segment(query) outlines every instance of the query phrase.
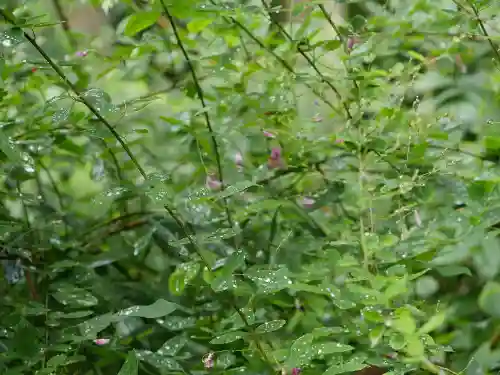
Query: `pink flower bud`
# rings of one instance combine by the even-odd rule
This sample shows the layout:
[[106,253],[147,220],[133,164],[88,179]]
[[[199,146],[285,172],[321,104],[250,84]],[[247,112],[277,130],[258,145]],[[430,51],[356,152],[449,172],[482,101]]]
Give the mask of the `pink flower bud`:
[[299,368],[293,368],[291,372],[291,375],[299,375],[301,373],[301,369]]
[[307,197],[303,197],[299,202],[304,208],[310,208],[314,205],[316,201],[312,198]]
[[340,144],[344,143],[344,139],[338,138],[335,140],[335,143]]
[[99,339],[95,339],[94,342],[95,344],[100,346],[103,345],[107,345],[110,341],[110,339],[104,338],[97,338]]
[[209,174],[211,175],[207,175],[206,180],[206,187],[211,190],[220,190],[222,186],[222,182],[216,178],[213,174]]
[[346,43],[347,51],[350,52],[354,48],[355,44],[359,43],[359,42],[358,38],[354,37],[349,37],[347,40],[347,45]]
[[202,360],[205,369],[210,369],[214,367],[214,359],[215,353],[211,352],[206,354],[205,354]]
[[281,168],[284,166],[283,159],[282,161],[281,154],[281,149],[277,147],[273,147],[271,151],[271,154],[268,160],[268,166],[270,169]]
[[88,55],[88,51],[84,50],[85,51],[78,51],[74,54],[78,57],[86,57]]
[[270,138],[275,138],[275,135],[272,133],[264,130],[263,133],[264,136]]

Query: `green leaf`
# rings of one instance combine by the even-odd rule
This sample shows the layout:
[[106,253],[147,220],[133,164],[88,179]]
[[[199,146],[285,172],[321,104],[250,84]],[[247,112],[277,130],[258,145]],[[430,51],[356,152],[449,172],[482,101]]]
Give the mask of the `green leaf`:
[[378,326],[370,330],[369,334],[370,344],[372,348],[376,347],[380,341],[385,331],[385,327],[383,326]]
[[119,369],[118,375],[137,375],[138,373],[138,367],[139,363],[137,358],[134,352],[130,351],[128,354],[126,359],[120,370]]
[[330,366],[323,374],[324,375],[333,375],[340,374],[348,372],[352,372],[359,371],[367,367],[367,365],[359,362],[357,361],[351,361],[353,362],[349,362],[342,364]]
[[146,362],[157,368],[162,370],[162,371],[166,370],[179,371],[183,369],[178,362],[174,359],[149,351],[145,350],[135,350],[135,354],[138,359]]
[[277,270],[261,269],[254,267],[246,271],[245,275],[256,284],[260,292],[265,294],[274,293],[283,289],[289,286],[292,282],[289,277],[289,271],[285,268],[281,268]]
[[177,266],[176,270],[170,275],[169,280],[169,289],[173,295],[182,295],[186,285],[193,279],[196,277],[200,269],[200,264],[197,262],[190,262],[186,263],[183,263]]
[[436,269],[442,276],[447,277],[458,276],[464,274],[462,275],[472,276],[470,269],[464,266],[454,265],[448,265],[450,266],[437,267]]
[[418,331],[419,334],[424,334],[429,333],[435,330],[441,326],[442,325],[443,325],[446,320],[447,314],[444,310],[443,312],[438,313],[431,317]]
[[500,283],[494,282],[488,282],[483,288],[480,294],[478,302],[481,310],[493,317],[498,318],[500,317]]
[[187,28],[190,33],[197,33],[203,30],[213,23],[214,19],[200,18],[199,19],[195,19],[191,21],[187,24]]
[[330,40],[326,42],[322,47],[329,51],[333,51],[337,49],[341,46],[341,41],[337,39],[333,40]]
[[417,336],[412,336],[408,338],[407,339],[407,340],[405,348],[406,353],[411,357],[422,358],[425,352],[425,348],[423,343],[421,339]]
[[337,353],[341,353],[351,351],[355,348],[350,345],[343,344],[334,342],[325,342],[323,343],[318,343],[313,345],[313,350],[316,354],[317,355],[325,355]]
[[295,368],[299,368],[311,362],[315,354],[313,343],[314,335],[310,334],[305,334],[293,342],[293,343],[290,349],[289,355],[285,363],[285,367],[288,369]]
[[160,18],[161,14],[160,12],[151,11],[147,12],[141,12],[135,13],[128,18],[124,30],[124,35],[131,37],[156,23],[159,18]]
[[110,313],[95,317],[80,324],[79,326],[81,334],[86,338],[90,339],[94,339],[98,333],[108,327],[111,323],[115,321],[115,317],[114,314],[108,314]]
[[52,295],[58,302],[64,305],[76,307],[89,307],[94,306],[98,304],[98,299],[89,292],[83,289],[69,285],[58,285]]
[[21,152],[9,138],[9,137],[0,130],[0,151],[2,151],[10,161],[21,164],[22,162],[23,164],[23,158]]
[[233,331],[235,332],[230,332],[222,335],[215,338],[210,341],[211,344],[226,344],[232,342],[233,342],[242,338],[245,336],[245,333],[241,331]]
[[175,356],[182,348],[187,342],[187,341],[186,337],[180,335],[172,338],[168,340],[163,344],[161,348],[157,350],[157,354],[168,356]]
[[181,331],[194,326],[196,325],[196,318],[192,317],[191,317],[170,316],[166,318],[166,319],[159,322],[162,326],[172,331]]
[[255,332],[258,333],[263,333],[272,332],[277,330],[281,328],[286,324],[286,320],[273,320],[275,321],[271,321],[264,323],[256,328]]
[[409,310],[404,309],[400,309],[397,314],[396,318],[393,320],[391,325],[395,330],[404,334],[413,334],[416,330],[416,324],[415,320]]
[[138,317],[154,319],[155,318],[159,318],[170,314],[178,308],[178,305],[170,302],[163,299],[160,299],[150,305],[146,306],[133,306],[120,311],[115,316],[122,317]]

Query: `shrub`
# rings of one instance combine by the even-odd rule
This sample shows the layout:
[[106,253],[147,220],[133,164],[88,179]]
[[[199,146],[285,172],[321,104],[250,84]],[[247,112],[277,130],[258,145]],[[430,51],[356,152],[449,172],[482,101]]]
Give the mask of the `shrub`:
[[[268,374],[417,373],[488,374],[499,369],[500,268],[498,163],[500,154],[499,95],[498,4],[488,0],[366,2],[362,15],[351,4],[346,21],[331,16],[323,3],[303,3],[293,10],[304,15],[298,23],[276,24],[268,3],[208,0],[134,2],[92,1],[110,17],[117,30],[103,26],[98,35],[80,34],[69,26],[63,2],[24,1],[1,8],[0,49],[0,152],[2,172],[0,253],[4,279],[0,284],[0,373],[5,374]],[[126,12],[121,21],[114,12]]]

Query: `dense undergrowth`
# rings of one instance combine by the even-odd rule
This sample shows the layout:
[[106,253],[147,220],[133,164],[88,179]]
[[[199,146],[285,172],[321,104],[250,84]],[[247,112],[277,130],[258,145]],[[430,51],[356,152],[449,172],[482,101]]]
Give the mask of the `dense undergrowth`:
[[499,2],[467,0],[404,0],[382,3],[364,2],[364,14],[350,12],[344,21],[330,15],[325,4],[310,2],[293,10],[303,18],[292,24],[272,24],[267,2],[203,0],[132,2],[92,1],[111,15],[118,6],[127,14],[94,35],[77,33],[68,26],[64,8],[71,1],[16,1],[0,10],[0,151],[2,175],[0,218],[2,277],[0,284],[0,374],[277,374],[330,375],[383,369],[389,373],[488,374],[500,370],[500,290],[499,195],[500,127]]

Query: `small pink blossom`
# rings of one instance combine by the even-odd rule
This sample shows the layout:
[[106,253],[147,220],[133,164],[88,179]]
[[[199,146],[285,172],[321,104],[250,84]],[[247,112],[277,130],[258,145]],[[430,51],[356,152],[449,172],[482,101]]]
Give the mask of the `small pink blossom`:
[[85,51],[78,51],[74,54],[78,57],[86,57],[88,55],[88,51],[84,50]]
[[356,37],[350,37],[347,39],[347,43],[346,47],[348,52],[351,52],[356,44],[359,43],[359,39]]
[[211,352],[206,354],[205,354],[202,360],[205,369],[210,369],[214,367],[214,359],[215,353]]
[[335,140],[335,143],[340,144],[344,143],[344,139],[338,138]]
[[103,345],[107,345],[110,341],[110,339],[104,338],[97,338],[99,339],[95,339],[94,342],[95,344],[100,346]]
[[263,134],[264,136],[270,138],[275,138],[275,135],[272,133],[268,131],[265,131],[264,129]]
[[211,190],[220,190],[222,186],[222,182],[216,178],[213,174],[209,174],[206,178],[206,187]]
[[314,205],[316,201],[312,198],[308,197],[303,197],[299,202],[302,206],[306,208],[310,208]]
[[234,161],[237,166],[242,166],[243,164],[243,157],[241,153],[239,152],[237,152],[234,156]]
[[270,169],[281,168],[285,165],[281,157],[281,150],[279,147],[275,147],[273,148],[272,148],[270,157],[268,159],[268,166]]
[[291,375],[299,375],[301,373],[301,369],[299,368],[293,368],[291,372]]

